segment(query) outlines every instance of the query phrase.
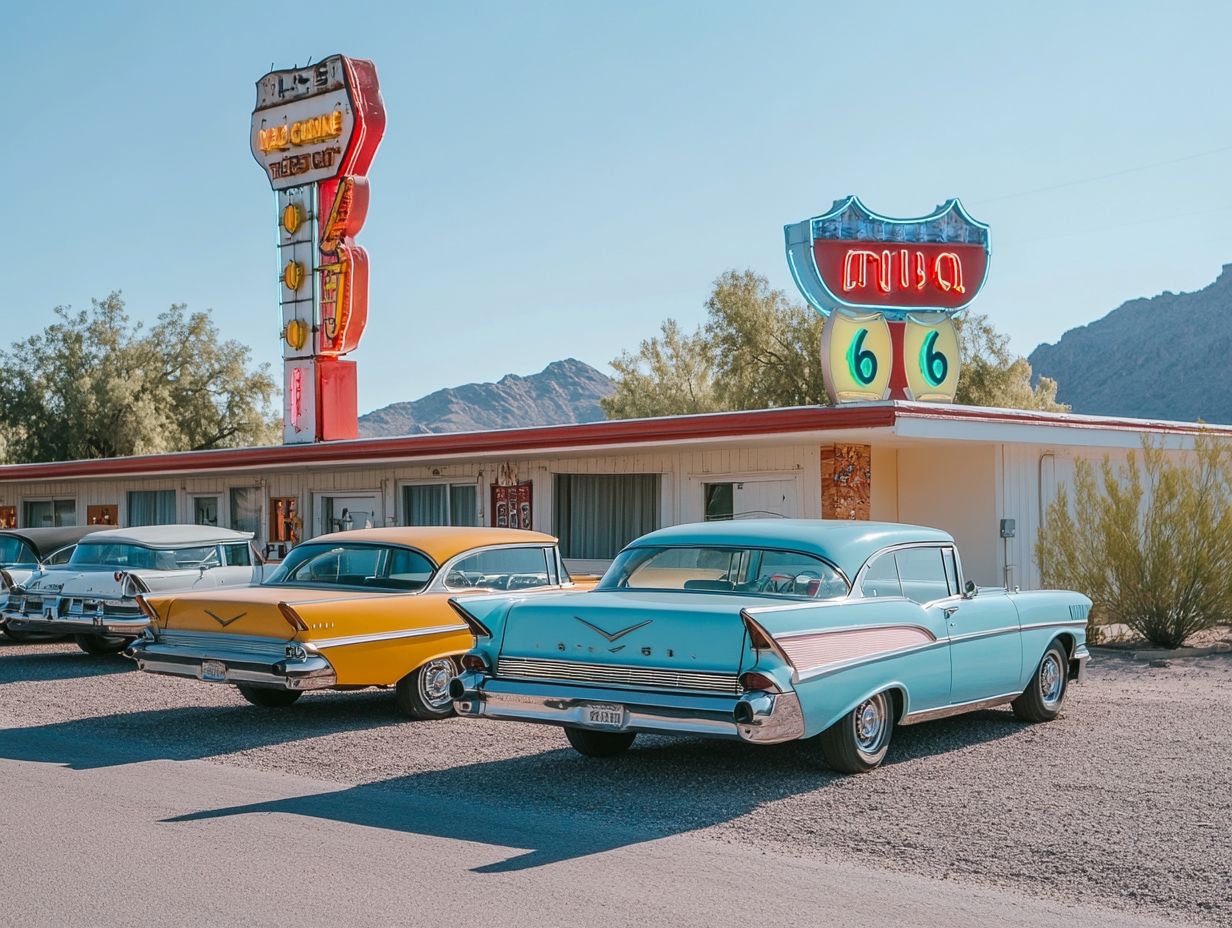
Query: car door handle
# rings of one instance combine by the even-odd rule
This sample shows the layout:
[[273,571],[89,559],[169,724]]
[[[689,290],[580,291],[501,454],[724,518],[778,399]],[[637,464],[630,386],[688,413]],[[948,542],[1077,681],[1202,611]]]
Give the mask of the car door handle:
[[943,613],[945,618],[948,619],[958,610],[959,606],[951,606],[949,607],[943,607]]

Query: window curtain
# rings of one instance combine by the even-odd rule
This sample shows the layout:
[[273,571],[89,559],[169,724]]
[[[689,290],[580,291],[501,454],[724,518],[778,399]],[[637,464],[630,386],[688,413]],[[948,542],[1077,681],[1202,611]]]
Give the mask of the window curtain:
[[407,524],[425,526],[446,525],[450,524],[448,489],[447,485],[420,485],[404,487],[404,511]]
[[578,475],[558,474],[554,480],[554,530],[560,541],[562,557],[585,559],[611,559],[631,540],[660,527],[660,474],[611,475]]
[[450,514],[450,524],[457,526],[474,526],[478,524],[477,499],[477,487],[473,484],[456,484],[450,486],[449,502]]
[[128,526],[138,526],[172,524],[177,522],[175,511],[175,490],[158,490],[156,491],[129,491],[127,495],[128,505]]
[[262,493],[261,489],[257,487],[230,488],[230,525],[233,530],[244,532],[251,532],[255,535],[259,535],[262,503],[261,497]]

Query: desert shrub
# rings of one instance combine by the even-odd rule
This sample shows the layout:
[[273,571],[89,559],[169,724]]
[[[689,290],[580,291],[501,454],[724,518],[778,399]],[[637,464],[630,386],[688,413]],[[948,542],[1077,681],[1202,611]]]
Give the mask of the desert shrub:
[[1162,444],[1145,440],[1140,455],[1131,452],[1124,463],[1115,467],[1106,456],[1099,468],[1084,460],[1076,462],[1073,505],[1064,487],[1049,507],[1036,543],[1035,554],[1046,587],[1074,589],[1091,597],[1103,621],[1120,621],[1155,645],[1178,648],[1190,634],[1226,620],[1232,613],[1232,452],[1226,444],[1208,436],[1198,436],[1193,454],[1182,457],[1166,451]]

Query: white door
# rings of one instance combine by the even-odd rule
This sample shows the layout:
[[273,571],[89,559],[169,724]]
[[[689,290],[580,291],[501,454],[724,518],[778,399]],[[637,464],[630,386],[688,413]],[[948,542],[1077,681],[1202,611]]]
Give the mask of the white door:
[[771,518],[776,517],[795,518],[799,516],[796,482],[793,478],[785,480],[762,480],[737,482],[733,488],[733,516],[738,519],[743,518]]

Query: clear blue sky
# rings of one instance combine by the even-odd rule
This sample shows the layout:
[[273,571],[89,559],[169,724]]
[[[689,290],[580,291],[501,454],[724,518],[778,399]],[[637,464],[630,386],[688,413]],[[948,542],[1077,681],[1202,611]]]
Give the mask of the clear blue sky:
[[[794,294],[782,252],[782,226],[822,211],[849,192],[887,215],[918,215],[951,195],[992,226],[994,254],[987,286],[977,303],[1023,354],[1135,296],[1201,288],[1232,258],[1232,128],[1228,120],[1230,3],[684,3],[300,3],[11,3],[4,30],[9,80],[0,168],[6,188],[0,232],[6,270],[0,312],[5,342],[42,329],[56,304],[89,305],[90,297],[121,289],[135,318],[151,319],[174,301],[212,310],[223,333],[251,345],[256,359],[279,363],[273,195],[247,147],[255,80],[265,72],[340,52],[377,61],[390,124],[371,174],[373,204],[360,240],[372,256],[372,311],[359,360],[361,411],[463,382],[536,371],[552,360],[573,355],[601,367],[674,316],[689,327],[701,320],[711,281],[726,268],[752,268]],[[1018,193],[1124,171],[1116,177],[1016,197]]]

